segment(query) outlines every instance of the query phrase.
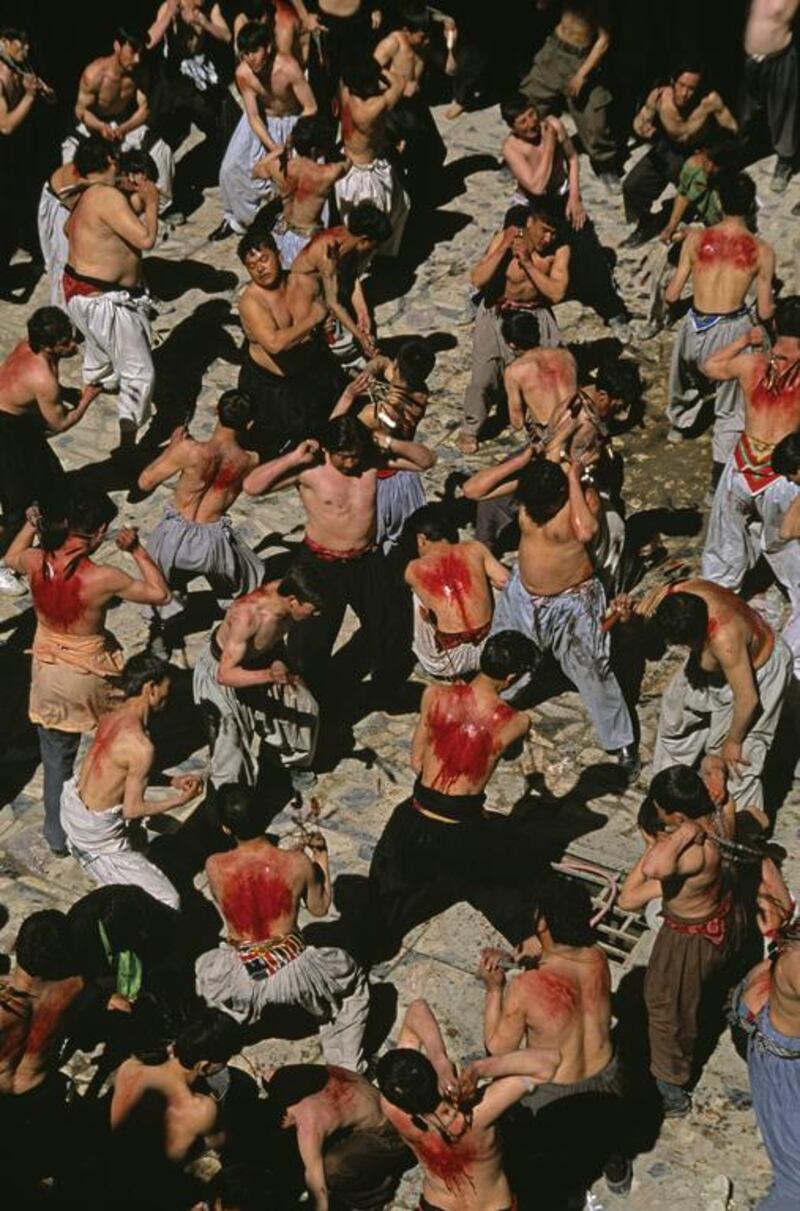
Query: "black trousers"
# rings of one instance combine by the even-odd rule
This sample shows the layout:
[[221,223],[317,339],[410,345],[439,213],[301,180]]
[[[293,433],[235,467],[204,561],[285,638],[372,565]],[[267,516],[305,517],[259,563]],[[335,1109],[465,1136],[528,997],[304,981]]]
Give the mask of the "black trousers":
[[768,128],[772,147],[782,159],[794,161],[800,152],[800,48],[794,41],[782,53],[759,62],[747,57],[745,64],[742,100],[740,110],[743,135],[746,141],[750,136],[755,125],[764,119]]
[[651,213],[651,207],[669,183],[676,183],[685,160],[690,153],[676,150],[665,143],[659,143],[643,156],[624,178],[622,188],[626,219],[630,223],[637,223]]
[[[412,806],[413,796],[396,806],[375,848],[369,872],[369,924],[373,957],[383,958],[395,953],[406,933],[463,900],[481,912],[502,935],[515,945],[531,932],[526,910],[532,902],[536,883],[544,871],[544,864],[537,858],[529,841],[506,816],[489,817],[474,809],[463,823],[454,824],[435,821]],[[443,802],[457,803],[459,797],[441,796]],[[423,787],[427,803],[432,792]]]
[[315,436],[330,414],[333,405],[346,384],[346,376],[326,346],[321,341],[308,344],[306,356],[297,373],[283,377],[273,374],[254,361],[247,351],[239,374],[238,388],[251,394],[256,403],[256,415],[252,443],[263,459],[271,458],[309,437]]

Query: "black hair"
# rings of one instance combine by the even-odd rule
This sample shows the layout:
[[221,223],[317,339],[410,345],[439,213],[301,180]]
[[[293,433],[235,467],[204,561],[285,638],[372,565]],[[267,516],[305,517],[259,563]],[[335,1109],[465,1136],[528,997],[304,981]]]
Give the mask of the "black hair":
[[50,909],[36,912],[27,917],[20,927],[15,946],[16,956],[19,966],[30,976],[45,980],[61,980],[75,974],[77,969],[66,915],[58,910]]
[[275,253],[278,251],[276,243],[270,232],[262,225],[253,225],[240,239],[237,246],[237,257],[244,264],[248,255],[252,252],[266,248]]
[[524,228],[530,213],[529,208],[526,204],[514,204],[506,212],[503,219],[503,230],[507,229],[511,227]]
[[85,537],[93,535],[102,527],[111,523],[118,514],[117,506],[107,493],[89,490],[78,490],[70,499],[62,516],[45,516],[39,530],[40,545],[46,551],[54,551],[62,545],[69,534],[79,535]]
[[408,531],[416,536],[422,536],[433,542],[444,541],[456,544],[459,540],[459,531],[455,520],[445,505],[439,503],[428,503],[415,511],[408,520]]
[[118,159],[118,149],[110,142],[96,135],[85,138],[80,138],[77,145],[73,159],[74,167],[81,177],[86,177],[90,174],[104,171],[109,167],[109,163]]
[[681,75],[688,73],[697,75],[702,77],[704,73],[702,67],[690,60],[680,61],[673,70],[670,78],[673,82],[678,79]]
[[32,352],[37,353],[44,349],[53,347],[57,344],[70,340],[75,334],[74,328],[67,314],[60,307],[50,306],[37,308],[29,318],[27,324],[27,338]]
[[496,680],[503,680],[509,676],[535,672],[541,662],[542,657],[539,650],[530,638],[517,631],[505,630],[490,635],[481,653],[479,666],[482,673]]
[[225,1166],[217,1172],[208,1184],[206,1202],[213,1209],[218,1201],[224,1211],[264,1211],[272,1191],[270,1177],[266,1170],[255,1166],[237,1163]]
[[170,663],[161,659],[148,650],[134,654],[127,660],[119,677],[114,679],[121,690],[125,700],[139,695],[147,684],[158,684],[171,677]]
[[264,834],[268,821],[267,808],[262,796],[258,795],[254,788],[238,783],[226,783],[216,789],[215,800],[216,815],[221,826],[229,830],[237,840],[244,841],[251,840]]
[[269,26],[260,22],[250,21],[242,27],[237,37],[236,44],[237,49],[240,54],[253,51],[263,47],[271,46],[273,41],[272,33]]
[[714,186],[719,196],[721,206],[725,216],[748,217],[753,211],[756,199],[756,185],[752,178],[744,172],[725,171],[715,174],[713,181]]
[[598,939],[591,923],[593,908],[590,896],[585,884],[577,880],[555,876],[547,878],[537,885],[534,913],[534,928],[543,919],[555,943],[582,948],[594,945]]
[[0,39],[11,41],[29,41],[29,35],[28,31],[20,27],[4,27],[0,29]]
[[779,335],[800,339],[800,295],[795,295],[783,297],[776,302],[775,321]]
[[515,498],[523,506],[530,519],[542,526],[558,514],[569,498],[569,483],[565,472],[559,464],[539,457],[527,465],[520,473]]
[[184,1068],[190,1069],[199,1063],[227,1063],[242,1047],[242,1036],[241,1029],[233,1019],[221,1010],[208,1009],[182,1029],[174,1040],[174,1054]]
[[501,116],[508,126],[512,127],[517,118],[527,111],[532,110],[538,113],[538,107],[521,93],[517,92],[508,97],[501,102],[500,107]]
[[342,80],[349,92],[361,99],[366,100],[381,95],[386,89],[386,80],[383,70],[376,60],[370,56],[359,58],[354,55],[351,60],[344,68],[342,74]]
[[253,398],[248,392],[237,389],[229,389],[220,396],[217,407],[218,422],[225,427],[233,430],[238,434],[244,434],[255,415],[255,402]]
[[435,365],[435,353],[429,344],[422,338],[411,338],[403,343],[399,348],[396,359],[398,368],[406,384],[412,389],[420,389],[425,386],[427,378],[433,370]]
[[138,148],[133,148],[122,152],[119,156],[118,163],[119,173],[126,175],[144,175],[147,180],[155,183],[158,179],[158,169],[155,161],[149,153]]
[[392,231],[391,223],[387,215],[371,202],[363,201],[356,204],[349,212],[346,219],[346,226],[351,234],[358,237],[366,238],[377,246],[384,243],[391,237]]
[[737,136],[731,131],[710,126],[708,141],[700,146],[719,171],[735,169],[741,160],[742,148]]
[[665,825],[658,815],[658,809],[667,816],[678,812],[690,819],[700,819],[714,814],[715,807],[707,788],[698,772],[686,765],[675,765],[661,770],[652,779],[647,795],[640,807],[637,820],[640,826],[651,835],[664,830]]
[[346,452],[358,452],[363,458],[370,447],[370,433],[366,426],[357,418],[351,415],[345,415],[327,421],[322,428],[319,439],[322,447],[330,454]]
[[298,562],[292,565],[284,574],[277,588],[278,595],[285,598],[294,597],[299,601],[310,604],[316,609],[321,611],[324,605],[324,592],[322,580],[320,574],[313,566]]
[[321,154],[327,159],[332,157],[335,140],[335,123],[326,114],[317,114],[300,116],[291,131],[291,146],[299,155],[314,158]]
[[302,1063],[284,1065],[277,1069],[267,1083],[266,1088],[269,1105],[278,1114],[282,1115],[287,1109],[301,1101],[322,1091],[328,1083],[329,1077],[328,1069],[323,1065]]
[[770,461],[773,470],[779,475],[789,477],[800,473],[800,428],[787,435],[778,442],[774,448]]
[[119,26],[114,36],[114,41],[122,45],[130,45],[135,51],[142,51],[145,46],[145,36],[143,32]]
[[696,594],[678,591],[670,593],[659,604],[654,615],[655,622],[668,644],[687,645],[693,648],[701,647],[705,639],[708,627],[708,608],[704,599]]
[[423,4],[411,4],[404,7],[399,18],[399,28],[404,28],[414,33],[424,32],[429,34],[433,28],[433,20],[427,6]]
[[599,365],[595,379],[597,389],[605,392],[613,399],[620,399],[626,404],[631,404],[638,400],[641,394],[642,388],[640,370],[635,362],[610,356]]
[[536,315],[531,312],[521,311],[512,311],[502,320],[501,329],[503,337],[508,344],[527,350],[538,347],[541,343],[540,325]]
[[422,1115],[434,1112],[441,1100],[436,1072],[430,1060],[419,1051],[407,1048],[396,1048],[384,1054],[379,1060],[376,1067],[376,1082],[381,1093],[387,1101],[409,1114]]

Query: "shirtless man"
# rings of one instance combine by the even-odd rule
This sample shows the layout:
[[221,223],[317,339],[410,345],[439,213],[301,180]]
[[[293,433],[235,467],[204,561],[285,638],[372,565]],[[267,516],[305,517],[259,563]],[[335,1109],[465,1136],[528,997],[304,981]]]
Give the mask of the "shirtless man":
[[581,479],[584,464],[572,460],[565,471],[557,462],[534,458],[530,448],[506,462],[478,473],[464,486],[467,498],[486,499],[496,494],[514,494],[519,505],[520,541],[518,562],[496,606],[491,632],[512,629],[531,636],[542,650],[551,652],[568,678],[575,684],[593,721],[603,749],[616,753],[621,770],[631,779],[638,773],[639,761],[632,719],[611,664],[608,634],[601,627],[607,599],[602,582],[596,573],[593,548],[601,533],[602,501],[593,487],[584,488]]
[[16,963],[9,977],[0,979],[0,1115],[5,1149],[16,1158],[8,1176],[12,1192],[20,1185],[29,1197],[33,1197],[25,1182],[52,1176],[65,1161],[62,1142],[68,1137],[66,1118],[66,1081],[59,1071],[58,1051],[69,1027],[69,1011],[85,987],[77,969],[66,917],[56,909],[34,912],[21,923],[15,945]]
[[463,402],[463,423],[458,445],[463,453],[472,454],[478,450],[480,431],[488,415],[490,395],[501,389],[503,369],[513,360],[514,355],[502,336],[502,320],[512,312],[531,311],[538,320],[542,347],[554,347],[561,343],[560,332],[550,307],[565,297],[569,282],[570,250],[566,243],[554,247],[556,224],[546,200],[540,200],[528,207],[515,206],[506,214],[503,230],[494,236],[484,255],[471,274],[472,285],[483,293],[474,326],[471,378]]
[[[7,27],[0,29],[0,175],[7,186],[0,190],[0,291],[4,286],[10,260],[20,240],[28,237],[26,227],[29,207],[35,204],[31,195],[30,146],[24,135],[24,124],[38,97],[52,98],[50,90],[28,67],[29,35],[22,29]],[[14,182],[14,188],[8,188],[8,182]]]
[[460,542],[457,527],[439,505],[426,505],[413,514],[408,527],[415,536],[418,556],[406,566],[405,580],[413,595],[414,652],[427,674],[446,680],[459,679],[478,670],[481,651],[489,633],[494,609],[493,590],[500,592],[505,586],[510,575],[481,542]]
[[791,1211],[800,1198],[800,1170],[797,1159],[799,1146],[797,1109],[800,1104],[799,1071],[793,1057],[800,1054],[800,951],[797,924],[787,920],[778,933],[775,952],[751,971],[735,996],[734,1009],[747,1036],[748,1076],[754,1111],[773,1171],[773,1183],[764,1201],[759,1204],[761,1211]]
[[489,637],[481,653],[479,671],[469,683],[427,687],[421,700],[420,714],[412,741],[411,765],[416,777],[412,795],[396,806],[374,850],[369,876],[371,948],[376,959],[393,955],[410,929],[464,900],[482,912],[499,931],[510,937],[518,920],[518,901],[539,875],[541,863],[506,816],[487,817],[483,811],[486,787],[503,753],[525,737],[531,725],[528,714],[509,707],[500,696],[522,673],[534,673],[541,659],[531,640],[507,630]]
[[239,243],[238,254],[252,280],[239,297],[238,310],[248,344],[238,381],[239,389],[250,395],[257,405],[253,439],[262,457],[270,458],[315,433],[329,414],[332,400],[338,397],[345,380],[324,339],[321,326],[328,310],[320,294],[282,269],[276,243],[271,235],[254,226]]
[[377,478],[381,466],[420,473],[434,464],[435,456],[425,446],[378,433],[373,435],[356,419],[346,416],[328,422],[318,441],[306,440],[289,453],[258,467],[245,481],[245,492],[256,497],[295,485],[307,515],[302,559],[316,569],[323,587],[324,608],[320,616],[305,623],[298,656],[300,672],[318,699],[323,688],[331,693],[329,659],[348,603],[365,628],[373,680],[389,693],[393,672],[405,656],[394,633],[397,625],[396,586],[375,546]]
[[751,334],[752,324],[745,298],[752,284],[756,286],[758,319],[768,325],[774,314],[772,283],[776,260],[772,246],[750,234],[747,221],[755,206],[755,184],[746,174],[719,174],[716,185],[723,212],[723,221],[711,227],[691,230],[682,244],[679,266],[664,292],[667,303],[679,302],[685,283],[692,278],[693,302],[676,337],[672,352],[667,413],[672,429],[668,439],[676,441],[697,422],[708,399],[713,397],[715,418],[712,448],[713,465],[712,482],[715,487],[744,427],[744,405],[740,385],[734,378],[715,390],[702,373],[702,367],[709,357],[741,336]]
[[328,310],[329,342],[338,362],[346,367],[363,366],[363,357],[372,358],[378,351],[374,336],[374,324],[364,295],[361,278],[371,257],[387,238],[389,231],[389,221],[377,206],[365,201],[350,208],[345,225],[326,228],[314,236],[292,263],[291,282],[303,291],[309,300],[309,306],[316,299],[323,300]]
[[[329,109],[333,107],[341,79],[353,64],[368,57],[374,40],[374,34],[382,24],[382,12],[377,0],[318,0],[317,13],[306,14],[311,21],[316,19],[321,41],[315,48],[310,67],[315,86],[320,92],[320,101]],[[305,7],[301,0],[291,0],[303,21],[301,7]]]
[[[46,271],[50,281],[50,296],[52,305],[65,309],[63,274],[68,255],[68,242],[64,226],[85,185],[84,178],[71,160],[57,167],[44,183],[40,197],[37,215],[37,229]],[[88,140],[94,144],[102,144],[105,158],[100,160],[102,165],[115,150],[111,144],[95,135]],[[81,139],[76,144],[76,148],[87,140]]]
[[139,71],[145,44],[145,35],[120,27],[116,34],[111,54],[92,61],[81,75],[74,113],[78,123],[77,128],[62,142],[62,153],[65,164],[73,159],[80,138],[94,134],[115,145],[118,152],[136,148],[149,152],[158,169],[157,187],[159,195],[159,210],[164,211],[171,205],[174,162],[171,149],[163,139],[154,136],[147,125],[150,114],[148,97]]
[[540,1083],[551,1080],[561,1056],[554,1048],[520,1050],[475,1061],[458,1077],[448,1056],[440,1028],[426,1001],[416,1000],[408,1008],[394,1048],[379,1059],[376,1075],[383,1111],[416,1156],[424,1174],[419,1211],[511,1211],[516,1204],[504,1167],[497,1122],[501,1115]]
[[798,64],[798,47],[793,34],[795,20],[800,9],[800,0],[751,0],[744,37],[745,63],[741,122],[744,137],[757,134],[756,127],[766,119],[771,145],[777,156],[771,187],[774,192],[781,193],[786,190],[800,151],[800,122],[798,118],[796,101],[800,71]]
[[[218,1136],[219,1100],[205,1083],[221,1072],[241,1047],[241,1033],[227,1015],[212,1010],[201,1014],[184,1026],[168,1049],[168,1058],[162,1063],[145,1062],[134,1055],[124,1061],[116,1072],[110,1110],[110,1123],[117,1147],[138,1118],[158,1105],[163,1115],[162,1135],[165,1159],[176,1164],[185,1161],[195,1143],[208,1136]],[[136,1166],[143,1165],[145,1170],[155,1159],[138,1153],[131,1179],[137,1182]]]
[[518,184],[511,204],[526,204],[545,194],[555,213],[564,221],[567,242],[572,251],[570,294],[595,310],[608,325],[613,336],[626,345],[630,340],[626,307],[614,284],[607,256],[598,239],[593,223],[585,211],[581,195],[579,157],[561,121],[552,115],[542,119],[538,110],[521,93],[502,102],[501,113],[511,132],[504,141],[502,155]]
[[652,149],[637,161],[622,181],[626,220],[637,225],[620,245],[634,250],[655,236],[661,227],[660,217],[651,213],[651,207],[669,183],[676,183],[685,159],[695,148],[708,142],[712,125],[724,131],[737,132],[738,123],[717,91],[702,93],[702,73],[691,64],[677,66],[669,84],[653,88],[633,122],[634,133],[641,139],[652,142]]
[[735,980],[735,962],[747,964],[745,917],[735,909],[732,894],[723,889],[721,848],[713,841],[719,834],[714,804],[700,776],[685,765],[672,764],[655,775],[637,818],[647,848],[626,878],[617,901],[623,911],[638,911],[654,900],[663,900],[662,921],[647,967],[644,990],[648,1019],[651,1070],[662,1098],[666,1117],[680,1117],[691,1111],[691,1099],[685,1088],[692,1075],[702,1020],[709,1021],[708,1013],[720,1010],[727,990]]
[[[797,484],[773,468],[772,457],[779,443],[800,428],[800,300],[795,297],[779,301],[774,322],[778,337],[770,350],[762,348],[763,332],[757,327],[711,355],[702,365],[702,372],[713,381],[736,384],[744,397],[744,429],[719,481],[709,519],[701,568],[703,577],[738,592],[746,573],[762,553],[791,598],[796,612],[800,610],[800,543],[788,541],[780,529],[797,496]],[[762,521],[760,534],[750,534],[753,519]]]
[[[6,537],[12,537],[21,524],[27,508],[35,501],[44,506],[63,507],[66,489],[64,472],[47,439],[47,435],[65,432],[79,422],[98,392],[98,388],[86,387],[75,407],[68,409],[64,401],[68,394],[59,382],[59,362],[78,352],[73,325],[59,308],[45,307],[36,310],[27,322],[27,338],[19,342],[0,366],[0,495]],[[5,592],[21,592],[18,579],[5,567],[0,574],[0,589]]]
[[336,183],[335,194],[340,216],[346,223],[349,212],[360,202],[369,201],[389,219],[391,234],[380,247],[381,256],[398,256],[409,212],[409,199],[397,172],[388,156],[389,142],[386,125],[388,116],[403,96],[405,83],[403,79],[381,69],[375,61],[366,59],[349,66],[343,77],[339,97],[343,148],[350,165],[349,171]]
[[178,474],[172,503],[167,506],[147,545],[149,553],[161,571],[172,592],[172,602],[155,612],[154,624],[165,647],[159,654],[166,658],[171,644],[159,624],[179,616],[185,608],[185,587],[196,576],[205,576],[220,603],[257,588],[263,578],[263,563],[238,536],[226,514],[241,493],[245,477],[258,463],[258,455],[243,446],[254,420],[254,405],[250,396],[236,389],[223,392],[217,407],[217,423],[208,441],[194,441],[185,426],[177,427],[164,451],[142,471],[137,482],[141,491],[149,493]]
[[332,1200],[335,1206],[386,1206],[391,1202],[403,1172],[414,1164],[414,1158],[387,1119],[381,1107],[379,1091],[364,1077],[339,1067],[310,1064],[288,1064],[274,1070],[265,1082],[269,1112],[284,1130],[295,1130],[307,1188],[316,1211],[328,1211]]
[[[91,558],[105,540],[109,524],[116,515],[116,507],[107,495],[86,493],[71,500],[65,522],[36,518],[25,525],[6,554],[6,565],[28,577],[37,623],[33,644],[29,717],[37,727],[44,771],[45,840],[56,855],[66,854],[66,838],[59,821],[62,784],[71,776],[82,733],[91,731],[110,706],[110,680],[120,671],[122,660],[118,642],[106,628],[107,611],[115,598],[152,606],[168,602],[170,593],[159,570],[140,545],[136,531],[125,527],[115,536],[118,549],[129,553],[137,566],[137,578],[112,565],[97,563]],[[38,533],[40,546],[32,546]]]
[[271,31],[262,24],[251,22],[243,27],[238,37],[239,62],[234,76],[242,99],[244,111],[225,153],[220,170],[220,192],[224,215],[222,224],[208,238],[219,241],[234,233],[242,234],[253,223],[261,202],[272,187],[269,178],[254,177],[253,168],[266,152],[273,152],[286,146],[298,117],[317,113],[317,103],[300,65],[294,57],[275,50],[271,40]]
[[101,718],[94,739],[84,759],[79,776],[66,782],[61,794],[61,821],[71,853],[90,877],[101,886],[118,883],[139,885],[156,899],[176,910],[180,907],[179,895],[168,879],[132,843],[128,823],[186,805],[202,792],[202,781],[189,773],[169,778],[175,793],[160,799],[145,798],[156,751],[147,729],[151,715],[164,710],[171,690],[171,667],[147,651],[129,658],[119,679],[124,702]]
[[142,174],[136,186],[144,208],[140,216],[133,207],[131,196],[116,186],[117,164],[113,154],[82,146],[79,150],[77,167],[88,184],[66,223],[70,257],[65,267],[63,283],[68,315],[85,337],[83,381],[107,391],[119,390],[118,403],[121,451],[130,452],[135,444],[137,431],[150,413],[155,374],[150,348],[149,297],[142,283],[142,253],[155,247],[158,229],[156,185]]
[[253,177],[274,180],[282,199],[282,211],[272,228],[284,269],[290,269],[296,257],[328,220],[329,202],[335,183],[349,169],[349,162],[333,150],[334,124],[319,114],[298,118],[290,137],[291,157],[283,150],[270,153],[253,167]]
[[783,701],[792,677],[792,653],[761,617],[734,593],[705,579],[689,579],[657,591],[640,602],[636,612],[652,615],[667,644],[689,646],[690,654],[684,669],[677,672],[664,691],[653,760],[654,773],[674,764],[695,765],[705,753],[719,753],[728,768],[732,798],[741,804],[763,806],[762,768],[773,740]]
[[243,1025],[257,1022],[270,1005],[294,1005],[307,1011],[320,1023],[320,1040],[326,1062],[360,1072],[364,1066],[362,1043],[369,1005],[369,986],[360,968],[344,950],[332,947],[319,948],[307,945],[297,925],[301,903],[316,919],[328,914],[332,899],[330,870],[326,842],[319,832],[310,834],[292,849],[282,850],[265,839],[266,815],[252,789],[230,783],[217,791],[216,808],[221,826],[235,841],[235,849],[210,856],[205,866],[211,893],[224,919],[227,940],[195,961],[197,992],[209,1004],[224,1011]]
[[[602,63],[610,45],[609,15],[606,0],[563,0],[561,17],[554,30],[536,56],[531,68],[520,84],[519,90],[544,116],[565,103],[595,172],[606,187],[612,191],[619,189],[618,151],[611,132],[608,113],[612,97],[602,77]],[[540,0],[538,8],[550,8],[554,0]]]
[[[488,1054],[499,1056],[522,1046],[557,1049],[562,1057],[552,1080],[522,1100],[536,1116],[537,1152],[547,1157],[547,1167],[559,1185],[580,1194],[591,1186],[601,1167],[613,1192],[625,1194],[631,1185],[631,1164],[620,1155],[622,1076],[611,1037],[612,1005],[609,963],[591,924],[593,908],[585,885],[554,877],[537,888],[532,933],[513,954],[488,948],[481,953],[480,975],[486,986],[483,1036]],[[507,986],[505,968],[518,962],[524,970]],[[541,1161],[536,1166],[536,1186],[542,1177]],[[575,1139],[583,1140],[579,1156],[575,1156]],[[591,1106],[591,1122],[587,1122],[586,1095]],[[555,1117],[546,1109],[557,1102]]]
[[290,628],[316,615],[322,607],[321,587],[309,569],[298,566],[288,571],[280,581],[272,581],[233,602],[220,626],[213,633],[194,667],[193,697],[206,713],[210,736],[210,777],[214,787],[233,782],[254,786],[258,779],[261,742],[276,750],[280,763],[289,768],[296,791],[311,780],[308,773],[315,754],[319,710],[314,698],[286,663],[285,640]]

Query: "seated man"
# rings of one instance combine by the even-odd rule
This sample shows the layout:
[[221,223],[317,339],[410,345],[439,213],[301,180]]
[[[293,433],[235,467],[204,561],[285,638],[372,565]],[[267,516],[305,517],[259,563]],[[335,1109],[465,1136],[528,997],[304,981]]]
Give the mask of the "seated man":
[[431,504],[419,509],[409,520],[409,530],[416,538],[418,556],[407,565],[404,579],[412,590],[413,628],[413,649],[424,670],[433,676],[452,681],[478,671],[482,651],[490,630],[494,607],[493,590],[502,591],[508,580],[508,572],[479,541],[459,541],[459,530],[441,505]]
[[179,896],[172,884],[142,853],[133,848],[128,823],[184,805],[201,794],[202,782],[192,775],[178,775],[169,780],[177,793],[157,801],[144,798],[156,751],[147,731],[150,715],[165,708],[171,688],[170,666],[145,651],[128,659],[119,680],[125,702],[101,718],[78,777],[65,782],[61,797],[61,822],[70,852],[98,885],[135,883],[171,908],[179,908]]
[[[440,1027],[426,1002],[417,999],[409,1006],[394,1049],[384,1054],[378,1062],[376,1078],[381,1094],[381,1104],[386,1116],[416,1155],[424,1175],[419,1211],[512,1211],[516,1204],[504,1168],[498,1129],[499,1117],[540,1083],[551,1081],[560,1061],[560,1052],[553,1048],[530,1049],[476,1060],[459,1077],[447,1054]],[[491,1081],[479,1089],[478,1081]]]
[[384,1207],[392,1201],[402,1173],[414,1164],[414,1158],[384,1114],[377,1089],[365,1077],[338,1067],[309,1064],[288,1064],[274,1070],[265,1083],[269,1118],[284,1131],[294,1129],[304,1172],[305,1184],[316,1211],[327,1211],[331,1203],[355,1209]]
[[[530,1177],[539,1197],[551,1185],[576,1197],[576,1207],[603,1168],[610,1190],[625,1194],[631,1185],[631,1164],[621,1156],[623,1078],[611,1036],[612,1007],[610,965],[590,921],[594,911],[585,885],[555,877],[537,886],[532,920],[534,932],[520,944],[513,956],[492,949],[482,951],[480,974],[486,986],[483,1035],[488,1053],[499,1056],[522,1046],[557,1049],[562,1057],[552,1080],[524,1097],[522,1103],[536,1115],[537,1134],[536,1151],[543,1154]],[[517,959],[524,970],[506,986],[505,966]],[[575,1139],[582,1140],[582,1149],[575,1150]]]
[[223,393],[217,406],[217,423],[208,441],[195,441],[183,425],[176,428],[167,447],[139,474],[138,487],[146,493],[178,475],[172,504],[167,506],[147,545],[149,553],[162,572],[173,594],[169,604],[154,611],[154,628],[160,639],[159,656],[168,657],[173,642],[160,625],[181,615],[185,607],[185,588],[195,576],[205,576],[221,604],[227,605],[234,596],[251,591],[263,581],[264,564],[238,536],[226,514],[241,493],[244,479],[258,464],[258,456],[244,445],[254,422],[255,404],[247,393],[234,389]]
[[193,676],[193,700],[205,710],[209,727],[211,784],[216,787],[233,782],[254,786],[258,780],[260,743],[268,745],[291,774],[296,791],[308,783],[317,741],[319,707],[310,692],[288,666],[284,641],[291,627],[320,612],[324,601],[312,569],[296,565],[278,581],[271,581],[232,603],[222,623],[216,628],[196,663]]
[[[216,803],[220,822],[235,842],[234,850],[212,855],[205,864],[211,892],[223,915],[227,936],[220,946],[199,956],[195,964],[197,992],[211,1006],[223,1010],[242,1025],[256,1023],[271,1005],[297,1006],[319,1022],[320,1041],[326,1061],[360,1072],[364,1066],[362,1045],[370,999],[369,986],[361,969],[345,951],[334,947],[318,948],[307,944],[297,926],[301,902],[315,918],[328,914],[332,897],[327,845],[320,834],[312,834],[294,850],[281,850],[265,838],[266,819],[251,789],[229,784],[218,789]],[[313,861],[302,851],[307,847],[314,853]]]
[[76,130],[68,135],[61,146],[65,164],[73,159],[81,137],[97,135],[115,145],[118,152],[137,148],[149,153],[156,165],[160,212],[165,211],[171,205],[174,170],[174,161],[171,147],[148,127],[150,105],[141,73],[137,73],[144,52],[145,36],[120,26],[116,33],[111,54],[95,60],[86,67],[81,77],[74,112],[78,122]]

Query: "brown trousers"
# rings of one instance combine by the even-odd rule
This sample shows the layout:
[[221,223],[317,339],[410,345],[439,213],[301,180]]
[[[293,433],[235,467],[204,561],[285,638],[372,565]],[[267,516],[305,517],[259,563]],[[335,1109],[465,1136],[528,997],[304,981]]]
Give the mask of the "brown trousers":
[[710,1023],[721,1008],[727,990],[735,979],[734,969],[736,956],[743,952],[747,931],[745,915],[734,903],[725,920],[725,940],[718,946],[701,934],[682,933],[664,924],[658,933],[648,965],[644,983],[644,997],[648,1015],[651,1072],[659,1080],[681,1086],[688,1084],[692,1074],[699,1036],[705,1023]]
[[584,149],[595,166],[599,168],[612,166],[616,161],[617,149],[610,130],[608,111],[612,98],[608,89],[595,72],[577,98],[568,97],[565,90],[567,82],[580,67],[585,56],[552,34],[537,54],[528,73],[521,82],[519,91],[545,115],[565,105],[575,122]]

